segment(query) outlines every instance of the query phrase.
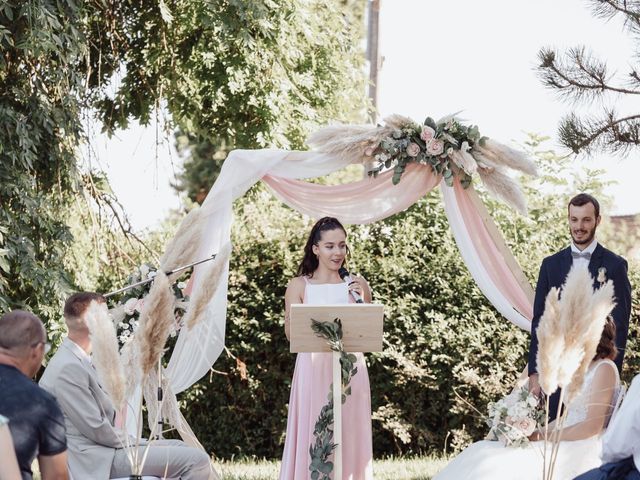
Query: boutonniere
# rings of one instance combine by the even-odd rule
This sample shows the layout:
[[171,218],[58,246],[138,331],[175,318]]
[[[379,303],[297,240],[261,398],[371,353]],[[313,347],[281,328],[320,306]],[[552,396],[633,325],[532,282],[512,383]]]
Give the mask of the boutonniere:
[[598,270],[598,272],[597,281],[601,284],[605,283],[607,280],[606,273],[607,271],[605,267],[600,267]]

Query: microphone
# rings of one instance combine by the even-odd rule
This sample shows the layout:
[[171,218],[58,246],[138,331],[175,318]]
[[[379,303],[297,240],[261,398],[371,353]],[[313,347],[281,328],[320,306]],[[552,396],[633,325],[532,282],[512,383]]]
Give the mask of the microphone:
[[[342,280],[349,284],[349,285],[354,282],[351,277],[348,271],[344,267],[340,267],[339,271],[338,272]],[[350,290],[349,292],[357,303],[364,303],[363,299],[362,298],[356,291]]]

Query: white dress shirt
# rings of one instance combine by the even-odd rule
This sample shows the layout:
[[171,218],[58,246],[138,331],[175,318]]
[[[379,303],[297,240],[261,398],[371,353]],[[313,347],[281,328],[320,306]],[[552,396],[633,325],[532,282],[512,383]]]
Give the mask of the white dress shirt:
[[633,457],[636,469],[640,471],[640,375],[635,376],[621,406],[603,436],[603,450],[602,457],[603,463],[610,463],[620,461],[629,457]]
[[[594,238],[593,240],[585,249],[581,250],[571,241],[571,249],[573,253],[586,253],[593,254],[598,244],[597,240]],[[573,265],[585,266],[587,269],[589,264],[590,260],[583,258],[573,258]]]

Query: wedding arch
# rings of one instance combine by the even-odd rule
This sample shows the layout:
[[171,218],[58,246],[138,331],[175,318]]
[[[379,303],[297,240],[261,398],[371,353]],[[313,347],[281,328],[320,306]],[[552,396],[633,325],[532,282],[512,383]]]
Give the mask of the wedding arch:
[[[533,306],[533,291],[472,185],[472,178],[477,176],[488,189],[521,213],[526,213],[526,204],[518,185],[507,173],[509,169],[536,176],[535,166],[523,153],[480,135],[476,126],[466,126],[452,116],[436,122],[429,118],[422,125],[402,116],[393,116],[378,126],[330,126],[317,132],[307,139],[312,151],[289,151],[274,149],[231,151],[224,163],[220,174],[201,207],[186,217],[163,259],[180,257],[180,262],[193,261],[221,253],[215,262],[195,267],[192,282],[191,299],[206,295],[207,301],[199,322],[182,328],[164,375],[170,394],[162,411],[178,411],[174,395],[185,390],[206,375],[223,350],[225,335],[232,204],[259,181],[263,181],[279,199],[292,208],[310,217],[335,216],[348,225],[371,223],[407,209],[428,192],[440,185],[446,215],[462,257],[479,288],[501,315],[520,328],[530,331]],[[369,173],[369,177],[352,183],[329,186],[307,182],[303,179],[324,176],[354,163],[364,165]],[[197,440],[179,412],[168,417],[185,440],[197,444]],[[187,249],[176,240],[186,233],[199,240]],[[182,249],[176,257],[175,249]]]

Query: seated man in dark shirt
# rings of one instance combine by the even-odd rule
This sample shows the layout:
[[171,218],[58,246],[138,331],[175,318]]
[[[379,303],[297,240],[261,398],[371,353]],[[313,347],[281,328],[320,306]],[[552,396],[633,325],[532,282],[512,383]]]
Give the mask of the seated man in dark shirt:
[[37,455],[42,480],[68,480],[66,433],[63,415],[54,397],[41,388],[31,379],[38,371],[43,359],[47,346],[44,326],[38,317],[28,312],[15,310],[0,317],[0,414],[9,419],[9,425],[21,473],[23,480],[32,480],[31,464]]

